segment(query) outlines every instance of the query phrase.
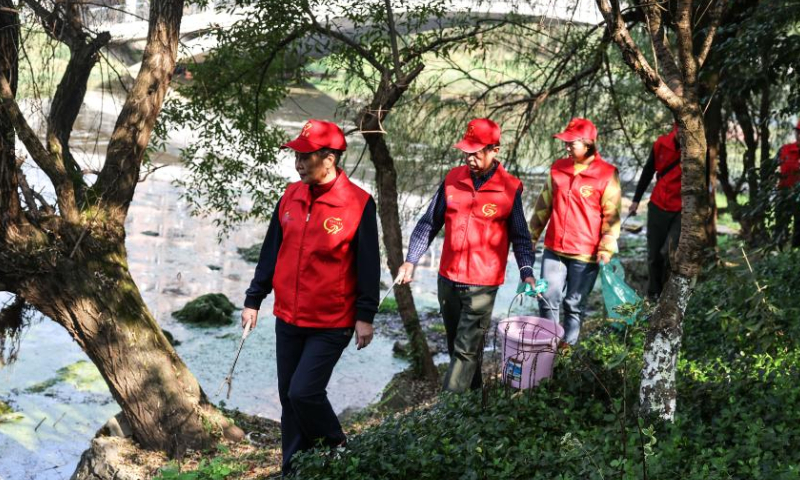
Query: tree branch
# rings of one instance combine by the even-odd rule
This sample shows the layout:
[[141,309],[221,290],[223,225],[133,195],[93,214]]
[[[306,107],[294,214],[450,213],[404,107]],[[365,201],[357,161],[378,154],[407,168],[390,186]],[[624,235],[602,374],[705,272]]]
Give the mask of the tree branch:
[[63,218],[69,222],[77,222],[78,214],[73,187],[67,176],[64,166],[57,156],[50,153],[44,147],[26,120],[14,98],[10,85],[5,75],[0,74],[0,95],[3,107],[9,116],[18,136],[25,146],[32,159],[45,173],[53,184],[56,191],[59,209]]
[[689,87],[687,92],[683,92],[685,96],[691,96],[695,95],[695,89],[699,67],[697,59],[694,54],[692,12],[692,0],[678,0],[677,4],[676,19],[675,24],[676,28],[678,52],[684,83]]
[[69,143],[73,127],[82,106],[86,93],[88,80],[92,70],[99,59],[99,51],[107,44],[111,37],[108,32],[103,32],[87,43],[72,45],[71,55],[64,74],[53,98],[47,120],[47,141],[49,152],[60,156],[73,182],[76,193],[76,200],[84,198],[83,191],[85,185],[80,174],[81,169],[71,154]]
[[606,22],[607,27],[612,39],[618,46],[626,63],[639,75],[646,87],[652,92],[666,105],[675,112],[683,106],[683,99],[672,91],[650,65],[632,38],[628,29],[623,20],[620,10],[618,0],[596,0],[599,9]]
[[493,21],[495,24],[488,28],[482,29],[480,27],[482,23],[486,23],[486,20],[478,20],[474,28],[462,34],[454,35],[445,37],[441,37],[421,48],[416,49],[412,48],[408,50],[403,56],[405,63],[409,63],[425,54],[434,50],[442,45],[467,39],[477,35],[486,33],[506,25],[506,23]]
[[390,42],[392,50],[392,55],[394,63],[395,73],[396,78],[401,78],[402,72],[400,59],[397,42],[397,36],[391,4],[391,0],[385,0],[388,28],[389,26]]
[[681,74],[670,46],[666,28],[663,21],[663,7],[657,3],[650,3],[642,6],[646,21],[653,50],[654,59],[657,63],[654,69],[658,75],[659,63],[664,72],[662,78],[666,78],[668,84],[672,81],[681,81]]
[[119,116],[108,146],[106,161],[93,188],[99,195],[99,201],[104,201],[110,218],[121,225],[124,221],[137,184],[145,150],[168,89],[176,61],[180,27],[183,10],[183,0],[150,2],[149,30],[141,68]]
[[57,2],[55,5],[56,9],[51,11],[44,7],[41,3],[36,0],[23,0],[26,5],[31,8],[43,26],[47,34],[53,38],[68,45],[71,49],[78,46],[83,43],[86,36],[85,32],[75,29],[71,22],[61,17],[58,13],[57,9],[61,6],[65,8],[70,8],[68,4],[72,2]]
[[711,22],[707,33],[705,37],[698,56],[698,63],[701,68],[704,65],[709,53],[722,18],[724,9],[727,2],[726,0],[716,0],[716,4],[711,13]]
[[308,16],[312,24],[312,30],[330,38],[342,42],[355,51],[378,71],[383,75],[388,75],[390,72],[373,54],[356,41],[341,32],[322,25],[317,21],[309,7],[305,4],[304,9]]

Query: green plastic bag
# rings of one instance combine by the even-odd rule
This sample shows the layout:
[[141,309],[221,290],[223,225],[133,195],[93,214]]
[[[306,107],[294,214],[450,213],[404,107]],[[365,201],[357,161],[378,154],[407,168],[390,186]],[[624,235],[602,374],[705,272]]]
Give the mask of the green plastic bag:
[[624,269],[618,258],[614,257],[606,264],[604,263],[600,265],[600,272],[603,298],[609,318],[621,321],[612,323],[613,327],[620,329],[624,328],[623,322],[632,325],[641,309],[641,305],[633,313],[627,314],[622,314],[616,311],[616,307],[626,304],[640,304],[641,299],[633,289],[625,281],[625,276]]

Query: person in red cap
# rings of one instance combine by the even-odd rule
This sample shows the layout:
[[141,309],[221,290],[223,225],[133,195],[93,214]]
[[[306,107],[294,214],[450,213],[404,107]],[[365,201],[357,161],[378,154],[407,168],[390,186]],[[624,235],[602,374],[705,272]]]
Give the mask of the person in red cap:
[[559,313],[563,302],[564,316],[565,342],[571,346],[577,343],[585,310],[585,303],[598,275],[598,262],[608,262],[617,248],[620,226],[621,192],[617,168],[602,159],[596,149],[597,129],[591,121],[583,118],[573,118],[564,131],[553,136],[564,142],[568,155],[553,163],[545,185],[535,204],[535,211],[530,223],[531,234],[534,246],[546,227],[544,254],[542,258],[541,277],[548,281],[548,287],[539,303],[541,317],[559,322]]
[[442,386],[446,391],[457,392],[480,388],[482,383],[481,366],[484,338],[490,323],[494,302],[499,286],[504,283],[509,246],[513,244],[521,280],[533,285],[535,281],[533,273],[534,254],[522,206],[522,182],[506,171],[496,158],[500,149],[501,128],[488,118],[470,120],[464,138],[454,146],[463,152],[463,165],[450,170],[411,235],[406,261],[399,270],[405,284],[411,282],[415,266],[441,228],[446,229],[438,277],[438,298],[446,332],[450,363]]
[[648,284],[648,297],[656,299],[660,296],[669,274],[669,252],[676,249],[681,229],[681,210],[682,206],[681,191],[681,154],[678,136],[678,127],[675,123],[670,133],[658,137],[651,150],[650,155],[639,180],[628,214],[635,215],[643,196],[655,174],[657,179],[648,204],[647,229],[648,264],[649,277]]
[[[779,208],[779,216],[784,217],[785,221],[777,221],[787,233],[790,222],[794,224],[791,242],[793,248],[800,247],[800,193],[797,186],[800,181],[800,119],[794,129],[795,142],[783,145],[779,150],[777,159],[779,167],[780,178],[778,186],[782,204]],[[793,223],[789,218],[793,216]]]
[[247,290],[241,324],[256,327],[258,310],[265,297],[274,289],[274,306],[279,398],[282,406],[281,425],[284,474],[292,472],[291,459],[295,453],[322,444],[333,447],[345,445],[346,437],[327,397],[326,389],[334,367],[354,333],[358,349],[366,347],[373,338],[372,322],[378,307],[380,275],[380,260],[375,202],[370,195],[350,181],[337,163],[347,146],[342,130],[334,123],[309,119],[297,138],[281,146],[295,151],[295,166],[301,181],[289,185],[277,205],[271,219],[253,280]]

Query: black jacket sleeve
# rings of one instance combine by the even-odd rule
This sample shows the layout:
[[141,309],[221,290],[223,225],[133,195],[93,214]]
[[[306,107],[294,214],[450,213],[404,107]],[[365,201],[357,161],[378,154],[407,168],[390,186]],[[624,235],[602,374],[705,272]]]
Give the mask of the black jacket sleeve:
[[377,312],[380,292],[380,274],[381,266],[375,201],[370,197],[364,209],[360,223],[352,243],[355,253],[357,280],[356,320],[372,323]]
[[649,186],[655,173],[655,162],[654,151],[652,148],[649,157],[645,165],[641,175],[634,195],[633,202],[640,202],[642,197]]
[[272,290],[272,283],[279,250],[282,242],[282,229],[279,218],[280,199],[276,206],[267,231],[266,237],[263,243],[254,276],[249,287],[246,292],[246,296],[244,306],[248,308],[259,309],[263,300]]

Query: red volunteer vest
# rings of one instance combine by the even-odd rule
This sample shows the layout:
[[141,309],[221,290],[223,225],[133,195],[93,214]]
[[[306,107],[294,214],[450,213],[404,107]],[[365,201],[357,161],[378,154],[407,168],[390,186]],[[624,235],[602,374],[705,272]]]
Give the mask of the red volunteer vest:
[[779,184],[779,188],[790,188],[800,182],[800,149],[797,142],[785,145],[780,149],[779,154],[780,170],[781,178]]
[[680,150],[675,144],[677,131],[673,129],[669,134],[660,136],[654,144],[653,148],[657,181],[650,198],[651,202],[664,211],[673,212],[681,211],[682,206],[681,193],[681,181],[682,171],[679,163],[662,176],[664,170],[675,162],[680,162]]
[[596,154],[589,167],[579,174],[575,176],[573,159],[567,157],[557,160],[551,168],[551,177],[553,192],[553,208],[545,238],[545,246],[552,251],[572,255],[596,255],[601,238],[602,212],[601,200],[607,184],[614,176],[617,169],[603,160]]
[[281,201],[279,212],[283,236],[278,256],[273,280],[274,294],[274,315],[288,323],[302,327],[328,328],[351,327],[355,325],[356,277],[355,252],[351,245],[370,195],[351,182],[341,171],[331,190],[318,197],[311,208],[311,195],[309,186],[299,182],[289,185]]
[[467,165],[452,169],[445,178],[444,191],[446,204],[445,219],[445,236],[439,272],[442,276],[455,282],[473,285],[492,286],[503,285],[509,249],[509,243],[507,222],[512,210],[515,196],[522,183],[504,169],[502,165],[498,165],[492,177],[476,192]]

